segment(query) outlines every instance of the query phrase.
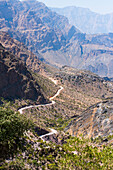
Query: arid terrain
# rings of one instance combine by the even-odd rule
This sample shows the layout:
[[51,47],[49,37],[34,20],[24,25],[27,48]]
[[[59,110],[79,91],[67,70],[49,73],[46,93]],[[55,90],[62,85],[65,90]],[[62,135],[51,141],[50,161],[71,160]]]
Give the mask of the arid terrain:
[[88,35],[79,31],[76,27],[70,24],[67,18],[52,11],[44,4],[35,0],[26,0],[22,1],[16,0],[0,0],[0,169],[7,170],[65,170],[113,170],[113,68],[113,33],[97,35]]

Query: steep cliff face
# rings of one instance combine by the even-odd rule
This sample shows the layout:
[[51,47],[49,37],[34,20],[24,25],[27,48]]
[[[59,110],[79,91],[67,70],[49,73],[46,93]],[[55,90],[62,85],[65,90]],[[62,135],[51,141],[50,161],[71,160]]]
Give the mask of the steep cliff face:
[[39,103],[46,102],[46,100],[40,90],[40,88],[36,81],[33,78],[31,74],[27,69],[21,60],[19,60],[9,52],[0,44],[0,80],[0,97],[2,97],[6,99],[12,99],[12,100],[17,98],[24,99],[28,99],[37,101]]
[[[23,2],[18,1],[18,0],[14,2],[7,1],[3,0],[5,1],[0,2],[0,7],[1,13],[0,17],[1,25],[1,30],[6,31],[8,31],[12,37],[18,39],[18,40],[23,42],[25,45],[29,46],[29,49],[33,49],[34,51],[34,46],[36,54],[38,49],[43,51],[44,52],[48,50],[56,50],[60,49],[62,45],[65,45],[67,41],[65,37],[66,35],[67,37],[68,32],[71,27],[68,22],[67,18],[58,15],[47,8],[44,4],[37,1],[21,1]],[[3,11],[5,8],[5,12]],[[10,14],[7,13],[11,12],[10,13]]]

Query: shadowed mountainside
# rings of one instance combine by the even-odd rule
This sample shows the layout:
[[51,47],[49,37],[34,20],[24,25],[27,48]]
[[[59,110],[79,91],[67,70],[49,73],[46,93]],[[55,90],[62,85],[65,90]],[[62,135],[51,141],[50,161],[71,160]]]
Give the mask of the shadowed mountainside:
[[38,102],[36,103],[45,103],[46,101],[46,100],[44,96],[40,90],[40,87],[36,81],[32,76],[31,74],[27,69],[23,62],[17,58],[9,52],[0,44],[0,81],[1,79],[0,88],[0,97],[2,97],[5,99],[12,99],[10,100],[17,99],[28,99],[33,100]]

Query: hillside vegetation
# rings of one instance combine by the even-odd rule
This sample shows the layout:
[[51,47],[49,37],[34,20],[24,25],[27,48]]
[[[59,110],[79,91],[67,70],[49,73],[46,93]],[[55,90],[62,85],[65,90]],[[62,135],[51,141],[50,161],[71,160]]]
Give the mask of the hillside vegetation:
[[[8,148],[8,152],[7,157],[5,155],[5,159],[3,162],[3,156],[5,152],[3,152],[2,158],[2,162],[0,163],[1,169],[38,169],[36,168],[45,169],[79,169],[104,169],[102,170],[108,169],[112,169],[113,165],[113,147],[112,143],[106,144],[100,144],[104,139],[101,138],[96,140],[90,139],[84,139],[81,135],[79,138],[70,136],[65,134],[60,135],[60,139],[58,136],[58,139],[62,141],[59,145],[54,143],[48,142],[50,143],[43,142],[40,140],[36,133],[32,132],[24,133],[23,137],[23,132],[29,128],[27,121],[18,115],[7,109],[7,110],[2,108],[2,110],[0,110],[0,113],[4,113],[4,117],[5,117],[5,113],[10,115],[6,118],[8,119],[5,118],[6,122],[10,120],[11,124],[5,124],[4,129],[6,133],[6,129],[8,134],[5,139],[3,137],[2,143],[5,147],[5,143],[6,142],[8,137],[8,143],[10,147],[10,151]],[[12,145],[11,146],[12,143],[14,148],[15,141],[19,141],[16,143],[17,151],[16,149],[11,147]],[[13,128],[10,133],[9,129],[9,125],[12,125],[13,123]],[[0,127],[2,127],[2,130],[4,124],[0,122]],[[16,120],[16,123],[18,119],[18,126],[14,123]],[[109,140],[113,138],[113,136],[109,136]],[[16,131],[16,137],[15,134],[15,129]],[[4,136],[3,132],[1,135]],[[55,135],[54,138],[56,138]],[[12,119],[13,116],[13,121]],[[10,155],[10,160],[9,158]]]
[[26,119],[23,115],[20,115],[17,111],[16,113],[9,108],[8,109],[8,104],[6,108],[5,106],[0,107],[0,161],[2,161],[7,158],[11,156],[13,157],[19,150],[21,150],[23,140],[24,132],[31,128],[30,121]]

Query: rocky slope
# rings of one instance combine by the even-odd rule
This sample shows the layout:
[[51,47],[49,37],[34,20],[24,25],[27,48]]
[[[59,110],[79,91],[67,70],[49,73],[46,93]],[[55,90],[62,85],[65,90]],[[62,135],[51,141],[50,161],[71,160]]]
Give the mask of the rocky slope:
[[103,99],[108,97],[112,97],[113,93],[113,82],[107,81],[103,78],[102,78],[95,74],[89,71],[82,70],[78,70],[74,68],[65,66],[60,69],[60,72],[58,72],[55,74],[57,78],[60,78],[63,84],[64,84],[68,87],[72,87],[73,88],[77,91],[81,91],[81,93],[87,95],[91,96],[89,97],[94,96],[94,97]]
[[87,8],[84,8],[72,6],[71,7],[59,8],[51,8],[53,12],[54,11],[58,13],[58,14],[66,16],[69,20],[70,24],[74,25],[83,32],[89,34],[106,33],[113,32],[113,13],[103,15],[93,12]]
[[9,52],[0,44],[0,82],[0,97],[2,97],[5,99],[12,99],[10,100],[19,99],[28,99],[33,100],[38,102],[36,103],[42,103],[46,102],[46,100],[44,96],[40,90],[40,86],[38,84],[33,78],[31,74],[21,60],[18,59],[13,55]]
[[[106,76],[113,77],[112,65],[113,67],[113,34],[91,35],[87,35],[81,32],[74,26],[70,25],[66,17],[61,16],[54,12],[53,12],[42,3],[35,0],[23,1],[15,0],[17,1],[11,0],[12,1],[6,0],[2,0],[0,3],[0,31],[7,31],[14,39],[18,40],[26,45],[30,51],[31,51],[41,58],[43,57],[46,62],[53,65],[61,67],[61,66],[66,65],[72,66],[76,68],[83,69],[87,69],[102,76]],[[29,67],[35,67],[35,64],[37,61],[36,57],[31,59],[26,62],[31,66]],[[33,66],[32,65],[33,62]]]
[[[63,94],[61,98],[63,99],[68,106],[74,110],[74,115],[71,117],[72,119],[68,126],[64,130],[73,136],[78,136],[82,134],[84,137],[95,138],[99,136],[104,137],[104,138],[110,135],[113,135],[113,110],[112,106],[113,102],[113,82],[110,82],[105,80],[97,75],[87,71],[82,71],[69,67],[64,66],[58,73],[57,71],[56,75],[57,79],[60,79],[62,83],[65,88],[64,89],[66,92],[65,97],[63,96],[65,92]],[[68,110],[68,117],[70,113]],[[76,107],[75,109],[75,105],[79,107],[78,108]],[[71,104],[74,103],[73,107]]]
[[[1,13],[1,30],[6,31],[4,30],[8,30],[12,36],[17,38],[22,41],[32,49],[31,44],[33,47],[33,42],[35,47],[36,44],[38,50],[39,49],[42,50],[45,46],[46,48],[45,50],[50,49],[57,50],[61,48],[61,46],[66,44],[66,41],[65,36],[67,36],[69,29],[70,31],[71,26],[68,22],[67,18],[58,15],[47,8],[44,4],[37,1],[23,1],[21,2],[17,0],[16,1],[10,0],[12,1],[6,0],[2,0],[0,5]],[[6,17],[6,11],[5,14],[3,11],[4,7],[7,12],[7,16]],[[9,10],[10,11],[10,15],[8,15]],[[26,37],[26,40],[23,38]],[[32,40],[30,43],[30,39]],[[3,23],[4,20],[4,25]],[[24,37],[23,35],[24,32]]]
[[35,55],[31,52],[28,49],[23,43],[21,43],[15,39],[12,39],[9,35],[8,33],[4,32],[1,31],[0,34],[0,43],[10,52],[14,55],[15,55],[25,63],[29,69],[30,69],[37,72],[44,71],[44,67],[43,63],[38,59],[40,58],[41,60],[42,56],[37,52],[37,55]]
[[[89,71],[82,70],[78,70],[74,68],[65,66],[61,68],[59,72],[57,70],[57,73],[55,75],[57,79],[62,82],[62,84],[66,86],[66,88],[70,89],[71,92],[68,92],[67,90],[67,97],[73,90],[73,94],[75,94],[76,95],[72,98],[74,99],[76,104],[78,103],[80,104],[79,109],[81,106],[83,110],[84,107],[87,108],[91,105],[96,103],[102,100],[113,96],[113,82],[109,81],[111,80],[107,78],[102,78],[95,74]],[[72,94],[71,98],[73,96]],[[69,102],[72,103],[72,102],[73,101]],[[78,101],[79,99],[79,103]],[[77,94],[78,93],[80,94]]]
[[113,135],[113,106],[112,108],[113,102],[113,98],[107,100],[94,105],[89,108],[83,112],[83,113],[79,118],[75,119],[70,123],[66,129],[70,134],[74,136],[78,136],[82,134],[84,137],[88,137],[91,138],[91,137],[95,138],[100,136],[102,137],[106,137],[110,135]]

